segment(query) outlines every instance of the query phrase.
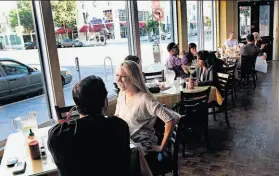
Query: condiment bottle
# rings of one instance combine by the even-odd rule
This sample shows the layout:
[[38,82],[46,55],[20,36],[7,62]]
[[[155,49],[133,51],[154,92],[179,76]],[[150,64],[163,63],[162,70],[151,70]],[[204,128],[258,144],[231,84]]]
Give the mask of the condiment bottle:
[[40,155],[39,144],[37,140],[36,141],[35,136],[31,129],[30,128],[30,132],[28,138],[28,144],[31,157],[33,160],[40,159]]
[[189,79],[188,89],[194,89],[194,82],[192,78],[192,74]]

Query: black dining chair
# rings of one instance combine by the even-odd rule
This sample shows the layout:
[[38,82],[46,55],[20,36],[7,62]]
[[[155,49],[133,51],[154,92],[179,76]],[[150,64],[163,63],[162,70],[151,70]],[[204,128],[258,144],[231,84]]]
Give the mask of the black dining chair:
[[212,87],[209,87],[203,91],[198,92],[194,93],[187,93],[181,92],[181,101],[178,103],[174,105],[173,109],[180,114],[184,116],[184,118],[181,118],[179,122],[181,125],[182,131],[182,135],[181,139],[183,147],[183,156],[185,156],[185,154],[187,134],[191,133],[199,129],[203,130],[204,138],[206,143],[206,147],[209,149],[208,126],[208,101],[211,88]]
[[252,77],[254,86],[254,90],[256,87],[256,83],[257,75],[255,69],[255,65],[257,56],[241,56],[241,67],[240,82],[240,86],[242,89],[242,85],[243,81],[247,82],[251,79],[249,78]]
[[55,108],[58,120],[62,120],[66,119],[67,113],[71,111],[70,110],[75,106],[67,106],[63,107],[55,106]]
[[[218,113],[224,112],[225,116],[226,123],[228,128],[231,128],[230,125],[228,117],[228,113],[227,102],[229,91],[229,83],[230,75],[228,74],[221,73],[217,73],[217,75],[219,91],[223,98],[223,102],[222,105],[217,105],[217,103],[214,103],[213,108],[214,109],[213,114],[213,115],[215,119],[215,114]],[[215,107],[217,107],[219,108],[217,112],[215,112]]]
[[228,67],[224,67],[225,73],[229,74],[228,89],[228,95],[232,95],[231,96],[233,107],[235,107],[235,98],[237,97],[236,90],[237,83],[236,82],[235,74],[236,68],[236,64],[232,64],[234,65],[229,65]]
[[[178,156],[180,140],[181,128],[180,123],[177,123],[174,127],[174,128],[169,138],[167,147],[166,148],[163,152],[157,153],[162,155],[162,159],[159,161],[158,159],[156,163],[151,163],[150,168],[154,176],[160,175],[163,176],[168,173],[172,173],[174,175],[172,176],[177,176],[179,175],[179,171]],[[164,123],[161,119],[157,118],[154,126],[155,132],[156,137],[157,135],[158,141],[158,145],[160,145],[164,134]]]
[[145,81],[145,82],[149,82],[155,79],[159,79],[159,82],[164,82],[165,80],[164,74],[164,70],[156,72],[154,72],[144,73],[143,71],[143,73]]

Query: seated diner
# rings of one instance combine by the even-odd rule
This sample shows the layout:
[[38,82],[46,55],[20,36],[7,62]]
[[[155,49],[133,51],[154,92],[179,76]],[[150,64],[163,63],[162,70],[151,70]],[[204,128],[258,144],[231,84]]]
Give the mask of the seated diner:
[[[157,153],[155,152],[163,152],[167,145],[168,139],[177,120],[180,116],[176,113],[171,110],[166,109],[163,105],[158,102],[149,91],[145,84],[144,79],[139,67],[135,62],[131,61],[124,61],[118,68],[116,74],[116,81],[120,90],[117,101],[115,115],[127,122],[130,130],[130,135],[132,140],[139,145],[140,148],[146,153],[145,157],[149,166],[152,171],[153,167],[153,164],[156,163]],[[154,126],[157,117],[161,119],[165,124],[165,130],[163,139],[160,144],[157,143],[157,139],[155,135]]]
[[105,118],[104,113],[108,105],[107,96],[107,92],[103,80],[99,77],[93,75],[83,79],[83,80],[75,85],[72,93],[75,104],[80,115],[80,119],[73,120],[56,125],[49,131],[48,146],[60,175],[63,176],[91,175],[93,174],[106,176],[117,175],[130,175],[130,140],[129,127],[125,121],[117,117],[111,117]]
[[211,54],[207,51],[203,50],[197,53],[197,61],[198,67],[191,73],[187,67],[183,67],[184,71],[196,78],[196,84],[199,86],[204,86],[215,85],[216,79],[216,72],[214,71],[213,62],[213,58],[211,57],[216,57],[215,54]]

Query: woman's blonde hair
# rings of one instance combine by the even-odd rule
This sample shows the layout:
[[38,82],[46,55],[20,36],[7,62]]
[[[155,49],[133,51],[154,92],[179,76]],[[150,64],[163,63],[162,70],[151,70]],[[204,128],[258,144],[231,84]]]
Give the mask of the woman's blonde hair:
[[259,40],[261,40],[261,39],[258,32],[254,32],[251,34],[253,34],[255,42]]
[[139,92],[145,93],[153,97],[153,96],[150,92],[145,83],[143,75],[139,66],[136,62],[128,60],[125,61],[120,64],[120,65],[125,71],[127,73],[129,78],[131,82],[134,86]]

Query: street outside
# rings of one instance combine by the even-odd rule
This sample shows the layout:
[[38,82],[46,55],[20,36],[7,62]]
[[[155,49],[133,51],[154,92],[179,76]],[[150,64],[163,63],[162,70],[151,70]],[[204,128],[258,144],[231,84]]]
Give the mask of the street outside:
[[[72,82],[64,87],[64,96],[66,105],[73,105],[72,96],[72,88],[79,80],[79,76],[75,64],[75,58],[78,56],[79,60],[81,79],[91,75],[96,75],[101,77],[105,83],[110,97],[113,93],[113,83],[115,79],[115,68],[128,54],[128,42],[114,43],[108,40],[107,45],[103,46],[66,48],[59,48],[58,52],[60,67],[69,69],[73,77]],[[48,121],[49,117],[47,108],[45,95],[38,96],[4,105],[0,107],[0,141],[5,139],[7,136],[15,131],[12,124],[13,119],[19,116],[24,116],[27,112],[36,111],[37,115],[38,124]],[[168,55],[167,49],[167,44],[171,42],[170,40],[164,40],[160,42],[161,64],[154,64],[153,53],[153,47],[152,42],[141,42],[141,52],[143,67],[143,71],[153,71],[164,68],[165,59]],[[39,58],[37,49],[30,50],[1,51],[0,58],[11,58],[28,65],[32,65],[34,67],[40,67]],[[205,35],[205,46],[212,48],[212,41],[209,33]],[[110,61],[106,59],[106,70],[104,66],[104,60],[107,56],[111,58],[113,71],[111,68]],[[189,42],[198,42],[197,36],[189,37]]]

